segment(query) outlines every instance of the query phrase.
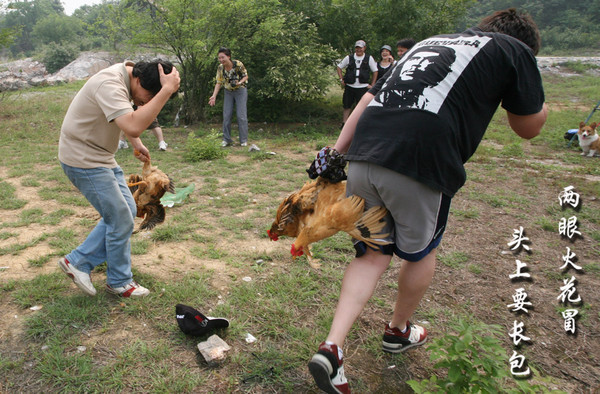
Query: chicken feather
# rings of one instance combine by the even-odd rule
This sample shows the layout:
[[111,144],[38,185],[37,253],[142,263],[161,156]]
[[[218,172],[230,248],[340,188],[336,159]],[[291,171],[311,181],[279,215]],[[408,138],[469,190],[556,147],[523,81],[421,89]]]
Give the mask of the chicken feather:
[[356,239],[363,241],[370,246],[390,244],[383,240],[388,234],[380,233],[385,225],[383,219],[388,211],[383,207],[373,207],[365,212],[363,199],[354,195],[346,198],[346,182],[332,183],[320,177],[317,181],[307,183],[298,191],[285,198],[278,208],[276,218],[268,232],[270,238],[275,241],[281,236],[296,237],[291,249],[292,256],[296,257],[306,253],[312,267],[316,267],[309,248],[312,243],[329,237],[340,231],[346,232]]
[[167,191],[173,193],[175,192],[174,188],[174,184],[171,178],[155,166],[151,166],[150,159],[144,163],[142,170],[142,176],[135,174],[130,175],[128,185],[136,203],[137,211],[136,216],[144,219],[137,230],[150,230],[165,220],[165,210],[160,201],[160,200]]

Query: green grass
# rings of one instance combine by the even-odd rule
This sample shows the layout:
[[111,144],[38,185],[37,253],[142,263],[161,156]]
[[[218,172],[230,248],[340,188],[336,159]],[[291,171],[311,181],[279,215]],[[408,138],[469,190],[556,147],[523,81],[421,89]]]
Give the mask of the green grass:
[[0,180],[0,209],[9,210],[13,210],[22,208],[26,203],[26,201],[15,197],[15,187],[8,183]]
[[[213,392],[312,392],[317,390],[306,370],[306,362],[329,331],[344,272],[355,253],[350,239],[344,232],[313,244],[314,257],[321,260],[321,270],[310,269],[306,257],[292,259],[289,252],[291,239],[283,237],[275,244],[266,235],[281,199],[307,182],[305,170],[319,148],[334,143],[339,131],[340,95],[323,104],[318,116],[300,124],[251,124],[250,137],[262,150],[253,153],[239,147],[222,149],[214,125],[200,124],[164,129],[169,151],[155,152],[156,138],[143,133],[142,140],[151,150],[153,163],[173,177],[178,188],[194,183],[195,190],[183,203],[167,209],[167,221],[149,232],[138,232],[130,238],[135,279],[152,291],[149,296],[141,300],[115,298],[104,291],[106,263],[94,269],[92,278],[99,294],[94,298],[83,295],[55,266],[57,259],[78,245],[96,224],[99,215],[68,181],[56,160],[58,133],[66,109],[80,83],[29,91],[50,96],[53,100],[30,100],[9,92],[0,105],[3,129],[0,140],[0,222],[0,258],[8,268],[0,271],[1,304],[20,318],[24,332],[8,345],[0,343],[1,392],[195,392],[207,389]],[[512,229],[523,224],[532,235],[533,256],[520,256],[529,266],[539,290],[559,288],[566,275],[557,269],[564,246],[556,231],[559,218],[577,214],[586,238],[572,247],[580,255],[599,256],[600,215],[595,198],[600,194],[600,182],[587,178],[600,175],[598,162],[580,157],[575,148],[567,149],[561,134],[590,111],[580,109],[595,105],[598,79],[586,74],[576,79],[545,77],[548,101],[567,103],[567,108],[552,112],[542,135],[531,141],[522,141],[510,131],[502,109],[495,116],[482,144],[466,167],[469,181],[455,199],[450,218],[456,222],[447,229],[438,256],[437,276],[413,319],[427,322],[433,340],[444,336],[461,315],[501,323],[513,318],[500,300],[513,290],[507,277],[515,267],[512,261],[500,272],[505,257],[498,253],[509,239]],[[354,392],[410,392],[404,381],[443,374],[427,358],[425,348],[396,357],[380,352],[381,326],[390,316],[398,288],[397,275],[400,263],[394,258],[364,312],[350,330],[346,347],[349,379]],[[229,317],[231,328],[217,333],[232,347],[222,365],[208,366],[198,354],[197,344],[207,337],[188,337],[178,329],[173,311],[177,303],[192,305],[208,315]],[[555,200],[559,191],[573,181],[585,198],[580,212],[562,211]],[[586,274],[577,279],[593,288],[600,277],[599,264],[591,258],[581,262]],[[139,173],[141,166],[130,150],[117,152],[116,159],[126,174]],[[484,283],[493,276],[506,278],[501,290],[493,286],[486,295],[468,291],[468,286]],[[582,327],[597,331],[598,315],[592,302],[582,313]],[[538,297],[534,317],[544,314],[544,298]],[[243,339],[248,332],[259,340],[251,345]],[[555,252],[550,256],[536,251],[543,245]],[[548,350],[540,349],[544,357],[553,359]],[[33,389],[21,382],[39,382]],[[419,359],[419,369],[408,367]],[[29,311],[36,304],[43,309]]]
[[445,254],[440,254],[437,259],[443,264],[451,268],[460,268],[464,266],[470,259],[467,253],[461,252],[453,252]]
[[596,65],[591,63],[584,63],[580,61],[568,61],[560,63],[558,65],[565,68],[570,71],[578,73],[583,73],[590,70],[596,70],[600,67]]

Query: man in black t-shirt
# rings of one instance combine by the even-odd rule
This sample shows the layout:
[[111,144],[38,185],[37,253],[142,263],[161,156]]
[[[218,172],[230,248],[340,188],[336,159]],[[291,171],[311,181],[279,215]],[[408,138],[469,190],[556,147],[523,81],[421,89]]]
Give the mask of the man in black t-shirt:
[[397,353],[426,342],[426,329],[409,321],[431,281],[436,263],[436,250],[446,226],[451,199],[467,180],[463,164],[474,154],[499,104],[506,110],[510,127],[522,138],[530,139],[538,135],[547,117],[542,81],[535,58],[540,46],[539,30],[529,16],[511,9],[497,12],[486,18],[475,28],[456,34],[435,36],[418,43],[401,58],[391,71],[366,93],[348,119],[334,147],[349,159],[347,194],[355,194],[365,199],[365,209],[378,205],[385,206],[389,212],[383,232],[389,232],[388,245],[376,250],[356,242],[357,256],[347,267],[338,304],[328,336],[310,362],[309,369],[319,387],[328,392],[350,392],[344,375],[342,347],[351,327],[371,296],[380,277],[389,265],[393,253],[405,260],[401,267],[398,280],[398,294],[391,322],[386,325],[383,337],[383,351]]

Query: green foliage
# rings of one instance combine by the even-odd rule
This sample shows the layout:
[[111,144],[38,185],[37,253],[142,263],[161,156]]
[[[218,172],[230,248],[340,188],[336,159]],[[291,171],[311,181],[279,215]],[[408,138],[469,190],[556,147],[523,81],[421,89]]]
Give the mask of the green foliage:
[[214,86],[217,63],[216,58],[219,47],[226,46],[232,50],[232,58],[244,62],[249,74],[249,106],[269,100],[272,108],[285,108],[285,103],[303,100],[322,96],[331,81],[331,73],[319,72],[325,65],[330,66],[334,53],[328,45],[320,43],[317,27],[300,14],[291,12],[275,0],[234,0],[224,4],[207,0],[164,0],[154,1],[142,0],[122,7],[120,12],[126,15],[122,27],[132,34],[131,43],[151,45],[161,51],[173,53],[179,61],[182,74],[182,89],[185,93],[182,117],[188,122],[204,118],[208,97]]
[[63,13],[64,9],[59,0],[42,0],[26,1],[22,0],[8,3],[8,8],[10,12],[0,16],[0,29],[13,29],[13,32],[18,32],[13,43],[9,48],[13,55],[25,54],[26,55],[31,55],[35,48],[32,32],[37,23],[48,16]]
[[596,22],[600,16],[600,0],[592,0],[577,2],[565,0],[484,0],[476,3],[473,7],[469,9],[463,23],[460,27],[461,31],[465,27],[474,26],[484,17],[495,11],[513,7],[525,11],[531,15],[540,30],[542,42],[541,53],[571,52],[576,51],[579,56],[582,50],[594,51],[600,49],[600,25]]
[[60,45],[55,43],[51,43],[45,47],[42,57],[42,61],[46,67],[46,69],[49,73],[53,73],[59,70],[77,58],[78,52],[75,48],[69,45]]
[[81,13],[80,17],[88,19],[89,29],[91,34],[102,37],[110,48],[114,50],[119,50],[118,44],[126,40],[127,36],[127,25],[124,21],[131,12],[127,6],[120,7],[118,2],[110,2],[91,10],[87,13]]
[[420,381],[411,380],[407,382],[416,393],[442,392],[449,393],[477,393],[518,392],[532,388],[527,381],[513,381],[521,390],[512,389],[509,384],[511,376],[509,372],[510,366],[505,350],[498,339],[502,334],[501,327],[480,322],[467,321],[459,318],[455,326],[458,331],[458,334],[447,334],[434,340],[427,348],[430,353],[430,360],[437,361],[434,367],[448,372],[444,378],[432,374],[431,378]]
[[[285,10],[281,10],[267,17],[256,29],[251,41],[237,44],[240,59],[253,70],[250,85],[250,106],[255,102],[261,102],[268,103],[272,110],[285,108],[287,102],[301,101],[321,97],[325,94],[326,89],[331,85],[333,73],[318,72],[324,65],[328,65],[335,54],[330,46],[315,44],[319,41],[317,28],[304,17]],[[267,52],[264,48],[272,48]],[[274,104],[273,99],[277,100]]]
[[20,32],[20,28],[14,27],[10,28],[0,28],[0,48],[2,48],[7,47],[13,43],[16,37],[19,33]]
[[208,135],[197,137],[193,133],[189,133],[186,145],[186,150],[184,154],[184,159],[189,162],[196,162],[204,160],[212,160],[222,158],[227,155],[227,151],[220,146],[220,140],[217,133],[214,131]]
[[82,23],[79,19],[63,15],[53,14],[37,22],[33,29],[32,34],[33,38],[40,44],[51,44],[49,43],[62,44],[73,43],[79,39],[83,33],[83,28]]
[[340,55],[352,52],[356,39],[364,39],[367,44],[367,53],[379,58],[379,49],[384,43],[395,47],[396,41],[407,36],[419,40],[436,34],[453,32],[457,22],[465,13],[467,7],[473,4],[474,0],[450,0],[442,2],[435,0],[408,0],[404,1],[390,0],[382,0],[375,2],[371,2],[359,0],[340,0],[333,2],[317,2],[310,0],[283,0],[282,3],[296,12],[301,12],[309,18],[318,28],[321,41],[331,45]]
[[227,46],[232,50],[234,58],[243,62],[249,72],[249,114],[253,121],[271,121],[297,113],[297,104],[324,97],[335,75],[335,62],[351,50],[356,38],[366,39],[372,56],[378,57],[378,49],[383,43],[393,45],[398,38],[410,36],[420,39],[433,34],[449,32],[474,0],[423,0],[366,2],[359,0],[341,0],[334,2],[259,0],[233,0],[225,3],[208,0],[159,0],[107,1],[100,5],[80,7],[71,18],[65,15],[58,0],[33,0],[10,3],[16,11],[0,17],[0,29],[23,27],[23,32],[11,47],[14,54],[39,52],[41,45],[54,44],[47,66],[51,73],[64,64],[65,53],[57,53],[59,46],[68,43],[77,44],[80,51],[104,45],[116,51],[154,50],[174,57],[182,76],[183,105],[180,117],[188,124],[214,114],[206,105],[215,83],[218,47]]

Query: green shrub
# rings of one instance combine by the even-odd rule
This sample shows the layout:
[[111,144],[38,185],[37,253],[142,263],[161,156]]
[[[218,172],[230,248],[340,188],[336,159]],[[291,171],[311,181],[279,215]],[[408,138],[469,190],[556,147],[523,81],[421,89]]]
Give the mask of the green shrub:
[[72,46],[65,45],[61,45],[54,43],[50,43],[43,49],[42,61],[49,73],[54,73],[67,65],[77,58],[79,51]]
[[[544,392],[543,387],[533,387],[527,381],[513,379],[509,372],[510,366],[506,351],[497,338],[504,333],[499,326],[459,319],[455,326],[459,334],[447,334],[432,341],[428,348],[431,360],[436,361],[435,368],[447,370],[447,376],[440,378],[434,375],[430,378],[419,381],[411,380],[407,382],[416,393],[440,392],[447,393],[487,393],[510,392],[530,392],[536,388]],[[517,385],[519,389],[511,387]]]
[[221,147],[218,133],[214,130],[206,136],[196,137],[193,132],[189,134],[186,145],[186,150],[184,154],[184,159],[189,162],[197,162],[203,160],[212,160],[222,158],[226,156],[228,152]]

